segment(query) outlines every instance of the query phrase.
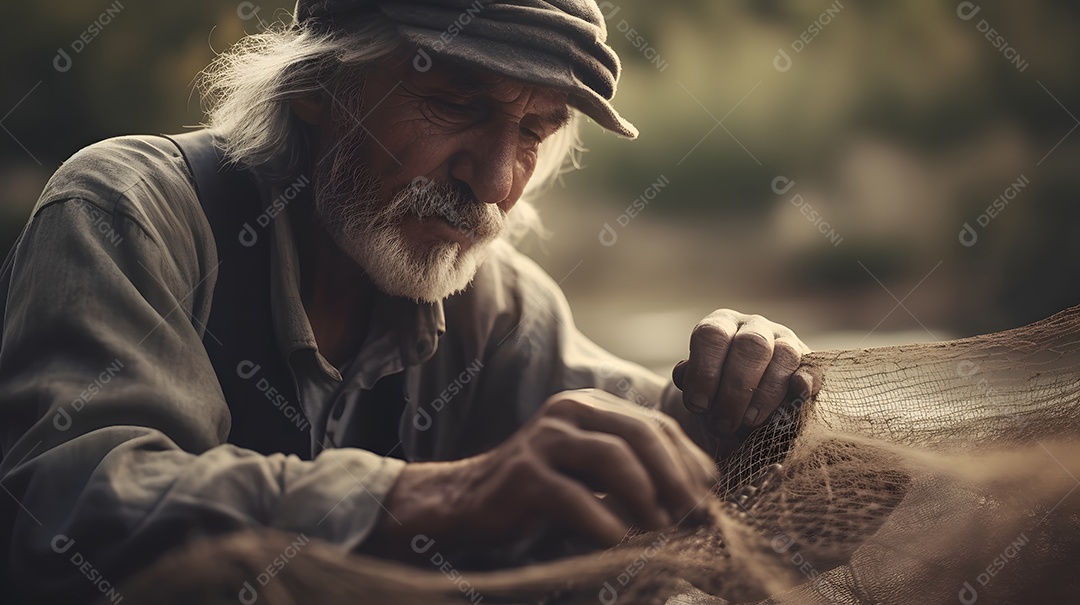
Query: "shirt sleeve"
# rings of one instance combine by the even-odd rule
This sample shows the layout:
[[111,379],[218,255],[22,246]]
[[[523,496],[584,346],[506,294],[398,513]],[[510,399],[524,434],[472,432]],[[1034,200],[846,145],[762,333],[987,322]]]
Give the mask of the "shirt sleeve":
[[384,498],[405,463],[356,449],[328,450],[310,462],[283,455],[265,456],[226,444],[231,416],[201,339],[209,314],[216,264],[207,224],[192,226],[191,215],[162,204],[154,210],[131,202],[139,187],[112,196],[85,190],[73,195],[69,185],[61,197],[40,205],[5,267],[2,284],[6,295],[0,356],[0,436],[4,452],[0,477],[0,536],[5,537],[7,575],[31,596],[68,602],[102,593],[167,549],[195,535],[262,526],[300,533],[352,549],[374,528]]

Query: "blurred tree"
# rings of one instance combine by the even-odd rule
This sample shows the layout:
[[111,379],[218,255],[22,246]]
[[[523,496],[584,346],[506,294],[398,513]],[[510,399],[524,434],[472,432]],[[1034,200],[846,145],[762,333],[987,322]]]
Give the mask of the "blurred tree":
[[[1074,166],[1080,157],[1080,133],[1073,133],[1080,110],[1080,82],[1074,77],[1075,57],[1080,56],[1080,6],[1070,0],[1038,0],[1020,5],[984,4],[970,21],[958,17],[958,2],[785,0],[721,2],[694,0],[660,4],[645,0],[603,2],[611,41],[626,65],[618,99],[622,112],[642,128],[641,140],[631,144],[589,129],[587,171],[566,180],[617,213],[662,174],[672,186],[648,212],[655,219],[694,221],[752,220],[777,250],[774,291],[785,295],[879,287],[858,262],[877,268],[889,279],[916,281],[940,258],[947,291],[937,320],[963,332],[997,329],[1028,321],[1080,301],[1080,256],[1070,232],[1080,215]],[[9,4],[5,13],[9,29],[0,41],[4,86],[0,101],[0,247],[12,242],[48,175],[72,152],[101,138],[137,132],[175,132],[202,119],[193,79],[217,52],[291,8],[290,1],[159,3],[146,0],[49,0]],[[797,244],[778,226],[796,209],[771,188],[779,174],[794,180],[845,237],[837,248],[820,238]],[[955,234],[978,216],[1022,173],[1032,185],[966,249]],[[985,34],[984,22],[1028,65],[1020,71]],[[792,67],[782,72],[773,65],[779,49],[786,49]]]

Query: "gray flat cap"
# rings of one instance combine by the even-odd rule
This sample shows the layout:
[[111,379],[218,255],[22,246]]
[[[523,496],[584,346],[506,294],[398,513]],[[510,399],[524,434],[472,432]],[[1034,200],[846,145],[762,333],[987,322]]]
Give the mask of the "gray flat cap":
[[395,22],[403,39],[432,56],[456,60],[519,80],[564,91],[569,94],[568,103],[605,128],[628,138],[637,138],[638,131],[632,124],[620,116],[610,102],[614,96],[621,67],[618,57],[606,43],[607,29],[603,16],[594,0],[509,0],[502,2],[486,0],[298,0],[295,16],[298,25],[335,30],[360,11],[379,11]]

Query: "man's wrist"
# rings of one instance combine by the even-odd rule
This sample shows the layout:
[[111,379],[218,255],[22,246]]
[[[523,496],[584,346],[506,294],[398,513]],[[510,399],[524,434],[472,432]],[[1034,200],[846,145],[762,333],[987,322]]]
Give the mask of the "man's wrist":
[[446,485],[449,466],[456,463],[440,462],[408,463],[398,477],[382,505],[382,513],[373,531],[358,549],[362,553],[387,558],[406,561],[415,559],[419,556],[412,544],[417,536],[439,539],[450,534],[454,528],[456,508],[453,504],[454,485]]

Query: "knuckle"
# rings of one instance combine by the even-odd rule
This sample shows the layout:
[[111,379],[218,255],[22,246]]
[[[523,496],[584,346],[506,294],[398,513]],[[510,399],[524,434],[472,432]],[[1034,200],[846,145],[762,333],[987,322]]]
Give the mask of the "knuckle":
[[602,434],[621,443],[633,451],[636,444],[641,444],[645,440],[653,438],[659,433],[659,429],[654,419],[655,411],[647,408],[628,407],[619,412],[620,422],[615,430]]
[[542,482],[546,476],[546,465],[535,455],[528,453],[521,453],[506,460],[506,467],[508,471],[508,478],[511,483],[520,486],[531,486],[536,485]]
[[744,404],[749,402],[753,396],[759,392],[759,381],[753,376],[744,372],[739,372],[725,377],[720,389],[720,397],[717,401],[722,401],[724,405],[718,406],[717,411],[721,414],[732,417],[738,413],[737,407],[740,403]]
[[569,436],[569,427],[565,422],[557,418],[551,417],[542,417],[535,422],[534,436],[543,443],[547,443],[559,441]]
[[760,383],[754,395],[753,401],[763,408],[762,411],[768,413],[770,409],[780,404],[786,392],[786,385],[779,382],[770,381]]
[[794,350],[800,353],[809,352],[809,347],[791,331],[785,328],[783,332],[778,333],[776,337],[777,342],[782,342],[789,346]]
[[729,329],[724,327],[712,324],[699,324],[691,334],[690,341],[690,347],[693,352],[701,353],[720,349],[732,340],[732,335]]
[[661,438],[671,441],[677,441],[685,434],[680,424],[673,418],[662,412],[655,411],[647,417],[649,421]]
[[730,338],[730,332],[728,328],[721,324],[709,321],[704,321],[696,325],[692,333],[692,337],[716,339],[714,338]]
[[801,357],[802,353],[797,346],[797,344],[787,340],[776,340],[774,346],[774,350],[776,354],[796,359]]
[[802,353],[790,343],[786,342],[777,342],[774,347],[773,358],[781,367],[789,373],[793,373],[797,368],[801,360]]
[[771,324],[774,332],[778,338],[782,338],[789,339],[798,340],[795,334],[791,329],[784,325],[773,322]]
[[676,429],[681,429],[677,423],[668,415],[661,412],[651,410],[652,413],[647,414],[650,421],[656,425],[662,430],[666,432],[670,432]]
[[635,455],[631,445],[624,439],[615,435],[610,435],[605,434],[597,436],[599,455],[607,459],[608,462],[622,463]]
[[738,320],[746,317],[746,315],[736,310],[728,308],[720,308],[715,310],[706,317],[706,320],[715,319],[734,319]]
[[731,345],[743,354],[756,359],[765,356],[771,356],[774,349],[774,343],[761,333],[753,331],[747,331],[736,334]]
[[549,398],[544,404],[542,410],[542,415],[569,418],[574,417],[589,405],[581,400],[578,396],[581,393],[574,391],[564,391]]

